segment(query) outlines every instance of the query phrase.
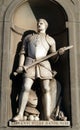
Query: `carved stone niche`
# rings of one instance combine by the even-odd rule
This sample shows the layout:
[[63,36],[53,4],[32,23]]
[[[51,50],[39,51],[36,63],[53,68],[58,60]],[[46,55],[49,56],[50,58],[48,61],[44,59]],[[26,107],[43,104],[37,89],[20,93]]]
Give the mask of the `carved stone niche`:
[[[21,40],[23,32],[30,30],[35,30],[36,32],[36,22],[38,18],[44,18],[48,21],[49,25],[49,29],[47,31],[48,34],[55,38],[56,42],[57,49],[61,48],[59,47],[67,46],[69,45],[68,36],[68,30],[66,27],[66,21],[68,20],[67,15],[62,7],[56,2],[52,2],[49,0],[48,1],[44,0],[44,2],[41,0],[36,1],[38,0],[33,1],[32,0],[24,2],[16,8],[11,19],[11,28],[10,41],[9,60],[9,75],[12,71],[12,73],[17,69],[18,65],[19,56],[18,54],[20,50],[21,44],[22,44]],[[58,119],[51,121],[45,121],[41,118],[39,121],[28,121],[30,120],[14,122],[12,121],[10,119],[16,115],[18,110],[18,100],[21,89],[22,80],[22,76],[20,75],[16,77],[13,77],[11,73],[9,83],[9,88],[7,92],[8,98],[7,96],[8,101],[7,104],[8,108],[7,113],[8,111],[7,120],[9,120],[9,126],[53,126],[70,126],[71,116],[71,110],[70,106],[71,102],[70,97],[70,86],[69,63],[69,55],[67,51],[66,54],[59,59],[58,62],[55,63],[55,66],[52,61],[50,61],[51,63],[52,69],[54,65],[55,70],[57,70],[58,73],[55,78],[56,79],[55,82],[59,83],[59,86],[57,86],[57,83],[54,87],[51,83],[54,89],[50,92],[53,92],[52,97],[51,97],[53,102],[51,103],[53,104],[52,109],[54,110],[57,105],[58,101],[60,98],[59,96],[63,97],[62,98],[60,106],[59,106],[61,111],[62,111],[67,118],[67,120],[56,120]],[[37,87],[39,84],[39,79],[36,84]],[[41,108],[39,105],[37,109]],[[42,108],[40,111],[40,115],[42,111]],[[58,92],[58,88],[60,86],[59,90]],[[35,85],[34,83],[33,90]],[[10,101],[11,103],[11,108],[10,105]],[[11,95],[11,100],[10,98]]]

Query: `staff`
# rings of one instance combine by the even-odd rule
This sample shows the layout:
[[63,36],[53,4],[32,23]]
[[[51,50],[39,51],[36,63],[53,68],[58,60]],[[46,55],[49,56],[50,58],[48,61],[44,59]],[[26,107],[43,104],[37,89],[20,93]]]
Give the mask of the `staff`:
[[[74,47],[73,46],[72,44],[71,46],[63,47],[58,50],[57,51],[46,56],[38,60],[37,60],[31,64],[27,66],[23,66],[23,70],[26,71],[28,71],[26,70],[37,64],[39,64],[39,63],[44,61],[52,57],[52,56],[56,56],[59,52],[60,50],[64,50],[64,52]],[[21,73],[16,70],[17,71],[13,73],[15,76],[19,73]]]

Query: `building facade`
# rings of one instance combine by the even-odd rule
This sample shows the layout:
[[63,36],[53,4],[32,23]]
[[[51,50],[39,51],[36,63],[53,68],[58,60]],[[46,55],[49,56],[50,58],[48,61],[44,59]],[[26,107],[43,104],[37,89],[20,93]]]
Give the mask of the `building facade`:
[[[78,130],[80,129],[80,109],[79,111],[80,103],[80,87],[79,89],[80,81],[80,70],[79,63],[80,51],[80,47],[79,43],[80,39],[79,32],[80,34],[80,1],[78,0],[26,0],[0,0],[0,129],[2,130],[7,129],[16,129],[14,130],[23,129],[31,129],[32,127],[19,127],[21,128],[15,127],[9,127],[8,124],[9,119],[12,117],[12,112],[14,116],[15,114],[14,110],[15,99],[14,95],[16,95],[14,88],[15,84],[13,80],[11,78],[11,73],[16,67],[16,65],[18,61],[15,61],[16,54],[16,50],[19,42],[21,41],[22,33],[27,30],[35,30],[36,32],[36,19],[43,17],[43,18],[47,19],[49,23],[49,27],[48,32],[51,36],[55,38],[57,45],[57,49],[58,49],[63,46],[73,45],[73,49],[70,50],[69,54],[66,54],[63,58],[59,63],[60,65],[57,64],[57,70],[63,74],[59,74],[57,78],[58,78],[64,87],[63,88],[63,100],[64,110],[70,122],[70,126],[68,127],[47,127],[47,129],[59,129],[64,130],[64,129],[71,130],[69,129]],[[33,129],[46,129],[45,127],[33,127]]]

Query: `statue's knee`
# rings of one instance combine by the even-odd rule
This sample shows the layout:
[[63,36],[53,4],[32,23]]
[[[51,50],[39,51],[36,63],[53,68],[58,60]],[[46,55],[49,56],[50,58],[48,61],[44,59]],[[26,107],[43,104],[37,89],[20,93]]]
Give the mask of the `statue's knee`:
[[22,88],[22,91],[25,92],[30,92],[30,87],[29,87],[26,85],[25,84]]
[[44,92],[42,93],[46,93],[50,92],[50,87],[44,87],[42,91]]

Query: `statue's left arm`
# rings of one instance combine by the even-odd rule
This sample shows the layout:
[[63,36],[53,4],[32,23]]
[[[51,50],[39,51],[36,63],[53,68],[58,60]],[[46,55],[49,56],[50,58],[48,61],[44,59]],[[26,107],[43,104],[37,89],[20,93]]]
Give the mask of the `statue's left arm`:
[[[56,51],[56,43],[55,39],[48,35],[47,36],[47,41],[50,47],[49,52],[51,53],[55,53]],[[59,55],[58,54],[52,57],[52,58],[54,61],[55,62],[59,59]]]

